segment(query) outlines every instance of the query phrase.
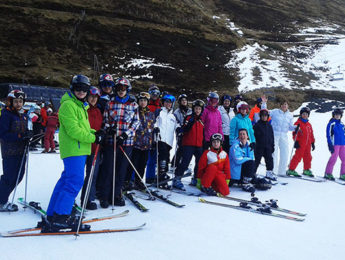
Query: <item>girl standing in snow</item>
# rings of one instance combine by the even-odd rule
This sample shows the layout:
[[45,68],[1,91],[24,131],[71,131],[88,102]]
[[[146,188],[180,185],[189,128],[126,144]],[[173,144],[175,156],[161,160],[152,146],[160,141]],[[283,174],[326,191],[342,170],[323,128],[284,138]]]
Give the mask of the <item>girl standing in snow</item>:
[[219,112],[220,110],[222,121],[222,128],[224,136],[224,141],[222,147],[224,151],[228,153],[229,152],[230,144],[229,138],[230,132],[230,124],[231,120],[235,117],[234,109],[231,106],[232,97],[228,95],[224,95],[221,99],[222,103],[222,105],[218,107]]
[[345,125],[340,121],[343,115],[343,111],[337,107],[332,113],[332,118],[329,122],[327,126],[326,133],[329,151],[331,152],[331,156],[327,164],[324,177],[329,180],[336,180],[332,174],[335,163],[339,155],[341,162],[340,179],[345,181]]

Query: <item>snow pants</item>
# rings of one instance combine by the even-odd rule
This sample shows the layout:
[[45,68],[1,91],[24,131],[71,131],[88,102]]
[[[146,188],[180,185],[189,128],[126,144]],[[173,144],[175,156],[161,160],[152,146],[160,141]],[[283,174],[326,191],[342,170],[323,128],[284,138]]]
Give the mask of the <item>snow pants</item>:
[[55,144],[54,140],[55,128],[47,127],[45,132],[44,139],[44,147],[46,151],[49,151],[50,147],[52,150],[55,149]]
[[254,160],[251,160],[247,161],[241,165],[241,180],[245,177],[254,179],[256,178],[255,169],[255,164]]
[[[288,137],[287,133],[274,133],[275,149],[273,156],[274,160],[274,164],[273,162],[274,167],[273,172],[278,175],[285,175],[287,169],[289,152]],[[278,161],[278,155],[279,157],[279,164]]]
[[218,170],[217,166],[213,165],[208,165],[201,179],[201,185],[205,187],[206,188],[210,187],[212,184],[213,189],[225,196],[229,194],[229,189],[228,185],[226,181],[226,175],[222,172]]
[[[142,179],[145,173],[145,168],[147,164],[149,154],[149,150],[142,150],[135,148],[133,148],[132,157],[132,162],[135,168],[138,172]],[[127,172],[126,181],[130,181],[133,175],[134,175],[134,180],[137,185],[141,185],[142,184],[140,179],[138,177],[131,165],[129,165],[128,168]]]
[[3,171],[3,175],[1,176],[0,183],[0,204],[4,204],[8,202],[8,200],[9,196],[14,189],[16,184],[16,181],[19,173],[19,179],[18,184],[20,183],[23,178],[25,170],[26,160],[26,156],[24,159],[23,166],[21,170],[20,168],[21,164],[24,154],[23,155],[6,157],[2,159]]
[[272,152],[270,148],[262,147],[257,147],[259,148],[255,149],[255,172],[256,172],[259,165],[260,165],[261,159],[263,157],[264,157],[266,165],[266,170],[268,171],[272,171],[273,169],[273,161]]
[[223,150],[228,154],[229,154],[230,146],[230,144],[229,135],[224,135],[224,140],[222,146]]
[[311,153],[311,144],[309,144],[304,147],[302,145],[300,148],[296,149],[295,153],[291,160],[289,168],[291,170],[295,170],[300,161],[303,159],[304,166],[303,168],[304,170],[308,170],[311,169],[311,162],[312,158]]
[[198,163],[203,152],[203,148],[202,147],[190,146],[183,146],[182,149],[182,159],[181,163],[177,166],[176,173],[175,171],[176,176],[183,176],[184,172],[187,170],[189,165],[191,161],[193,156],[195,156],[194,179],[195,178],[196,180],[197,176],[198,168]]
[[[98,152],[95,164],[94,172],[91,184],[90,191],[88,199],[89,202],[94,201],[96,198],[96,183],[98,175],[100,162],[100,152]],[[91,172],[92,164],[95,154],[90,154],[92,155],[87,156],[86,161],[86,174],[83,187],[82,189],[81,198],[82,203],[84,200],[85,194],[90,176]]]
[[157,152],[155,148],[154,150],[150,150],[149,153],[147,164],[146,173],[146,182],[150,182],[150,181],[155,179],[156,170],[157,164]]
[[54,213],[61,215],[70,215],[76,198],[79,192],[83,185],[84,181],[84,171],[85,167],[86,155],[84,156],[76,156],[68,157],[63,159],[64,166],[64,170],[53,191],[49,204],[47,211],[47,216],[53,216]]
[[345,174],[345,145],[334,145],[334,151],[331,155],[331,157],[330,157],[326,167],[325,173],[330,174],[332,174],[334,166],[337,160],[338,156],[340,157],[341,163],[340,175],[341,175]]

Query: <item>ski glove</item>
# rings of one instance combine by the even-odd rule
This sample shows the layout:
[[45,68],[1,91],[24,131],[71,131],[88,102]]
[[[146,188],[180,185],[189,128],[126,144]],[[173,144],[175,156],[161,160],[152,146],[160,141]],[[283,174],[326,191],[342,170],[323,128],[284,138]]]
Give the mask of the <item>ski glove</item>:
[[124,141],[128,138],[128,136],[124,131],[121,135],[116,138],[117,145],[123,145]]
[[312,151],[316,150],[315,149],[315,144],[313,142],[312,145],[311,143]]
[[113,136],[117,134],[117,132],[116,128],[112,127],[113,128],[108,128],[107,133],[111,136]]
[[153,130],[154,135],[155,134],[159,134],[160,132],[160,131],[159,127],[155,127]]
[[332,144],[328,144],[329,151],[330,151],[332,155],[334,152],[334,145]]
[[295,141],[294,146],[294,148],[299,149],[300,147],[299,143],[297,142],[299,141]]
[[98,130],[95,134],[95,139],[96,137],[95,142],[97,144],[102,144],[104,140],[105,134],[106,134],[104,130],[102,129],[100,130]]
[[34,136],[33,133],[33,131],[31,130],[29,130],[25,132],[21,135],[23,141],[29,143],[31,138]]
[[250,143],[249,147],[250,145],[250,149],[251,151],[255,150],[256,143]]

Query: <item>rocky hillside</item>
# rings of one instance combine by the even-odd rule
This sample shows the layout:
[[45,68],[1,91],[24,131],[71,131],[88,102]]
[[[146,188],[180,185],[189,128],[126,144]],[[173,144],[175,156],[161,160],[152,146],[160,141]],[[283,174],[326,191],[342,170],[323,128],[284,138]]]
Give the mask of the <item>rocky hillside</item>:
[[296,41],[292,34],[299,26],[309,24],[316,20],[325,20],[342,25],[345,11],[345,0],[308,0],[304,1],[290,0],[199,0],[168,1],[158,0],[142,0],[122,1],[100,0],[96,1],[86,0],[2,0],[0,4],[0,29],[2,33],[0,40],[0,82],[26,82],[32,84],[48,85],[66,87],[72,74],[83,73],[93,78],[96,85],[99,73],[109,72],[116,76],[125,75],[133,80],[136,89],[144,89],[153,82],[175,93],[192,91],[200,94],[205,93],[210,89],[228,89],[234,94],[237,90],[237,78],[224,66],[231,58],[231,51],[244,45],[249,40],[272,42]]

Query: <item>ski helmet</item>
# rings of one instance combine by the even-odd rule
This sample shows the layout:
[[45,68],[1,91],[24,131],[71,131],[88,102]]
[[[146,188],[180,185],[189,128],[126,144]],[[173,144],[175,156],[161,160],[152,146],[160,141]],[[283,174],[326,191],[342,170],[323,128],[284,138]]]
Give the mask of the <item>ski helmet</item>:
[[116,91],[117,87],[121,86],[125,86],[126,87],[126,91],[129,92],[131,91],[132,87],[130,82],[127,78],[123,77],[118,78],[115,82],[115,86],[114,87]]
[[100,74],[99,81],[99,87],[102,88],[110,87],[114,87],[115,85],[113,78],[111,74],[102,74],[101,76]]
[[202,100],[198,99],[194,101],[193,100],[192,107],[192,108],[194,112],[194,107],[198,106],[202,108],[202,112],[204,109],[205,104]]
[[77,91],[83,91],[87,93],[89,92],[90,86],[91,86],[90,81],[88,77],[83,75],[74,75],[72,79],[70,85],[70,89],[72,92]]
[[307,113],[309,117],[310,113],[310,108],[306,107],[302,107],[304,108],[301,108],[300,113],[301,116],[303,113]]
[[223,97],[222,95],[221,101],[223,105],[224,103],[225,100],[229,100],[231,103],[232,99],[230,95],[224,95]]
[[159,89],[156,85],[152,85],[148,90],[148,93],[152,96],[157,96],[157,97],[161,94]]
[[239,94],[235,96],[234,100],[237,101],[235,100],[243,101],[243,96],[240,94]]
[[101,94],[100,90],[96,87],[95,86],[91,86],[90,89],[90,90],[89,94],[92,95],[98,95],[100,98]]
[[146,99],[148,102],[150,99],[150,94],[146,92],[140,92],[140,93],[137,98],[138,98],[138,100],[142,99]]
[[343,114],[343,110],[339,108],[335,108],[332,112],[332,117],[333,117],[338,114],[341,115],[342,118]]
[[27,97],[25,93],[21,90],[13,90],[8,94],[7,98],[11,106],[13,105],[13,99],[21,99],[23,100],[23,104],[24,104]]
[[262,103],[262,98],[261,97],[256,100],[256,103],[259,107],[260,103]]
[[246,102],[242,101],[240,101],[237,105],[236,107],[237,111],[240,111],[240,109],[246,109],[248,114],[249,110],[249,106]]
[[211,144],[214,140],[219,140],[222,144],[223,140],[223,136],[219,133],[216,133],[211,136],[210,140]]
[[261,109],[259,113],[259,115],[260,117],[264,115],[270,116],[269,115],[269,111],[266,109]]
[[188,98],[186,94],[182,94],[180,95],[179,96],[177,100],[179,105],[180,103],[181,105],[181,100],[184,98],[188,100]]
[[215,99],[219,99],[219,95],[215,92],[209,92],[208,99],[214,98]]
[[175,100],[176,100],[174,96],[169,94],[165,94],[162,98],[162,103],[164,103],[166,101],[170,102],[174,104]]

